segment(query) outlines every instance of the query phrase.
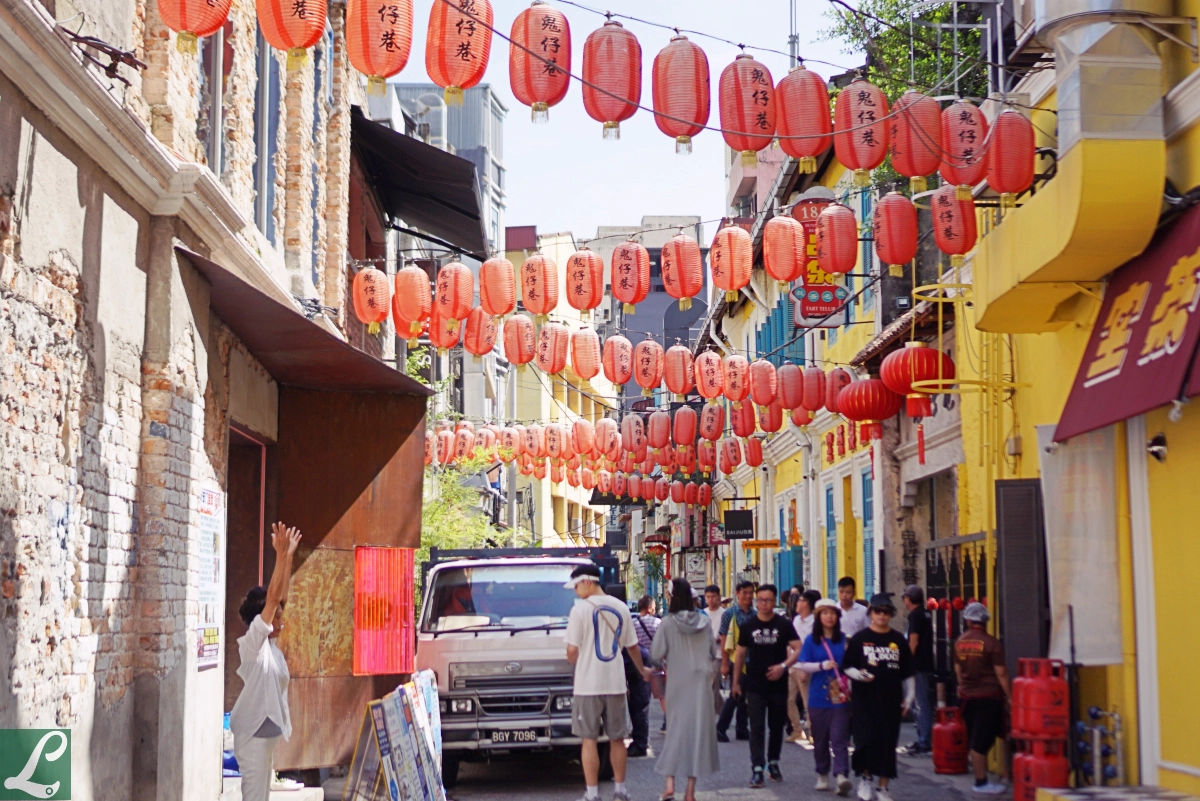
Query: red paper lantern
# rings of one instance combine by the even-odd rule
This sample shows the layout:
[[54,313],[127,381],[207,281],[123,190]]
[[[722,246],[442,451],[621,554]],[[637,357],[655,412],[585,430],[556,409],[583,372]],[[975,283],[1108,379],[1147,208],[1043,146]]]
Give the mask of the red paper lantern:
[[1036,149],[1034,129],[1030,120],[1016,110],[1008,109],[999,114],[994,123],[988,158],[987,180],[990,187],[1001,194],[1001,207],[1011,207],[1015,205],[1015,196],[1029,189],[1033,182],[1035,171]]
[[178,52],[193,54],[197,53],[197,39],[211,35],[223,27],[230,11],[231,0],[158,0],[159,15],[166,26],[178,34],[176,45]]
[[816,227],[816,248],[818,265],[823,272],[835,274],[843,274],[851,271],[857,263],[858,255],[858,222],[852,210],[847,206],[837,203],[831,203],[818,215]]
[[690,350],[683,345],[677,344],[666,350],[664,361],[664,374],[665,382],[669,391],[675,394],[677,400],[681,400],[694,389],[694,360]]
[[347,0],[345,30],[346,48],[351,64],[360,72],[368,76],[368,95],[386,95],[386,79],[400,72],[408,62],[412,43],[413,21],[413,0],[388,0],[382,3],[375,0]]
[[430,319],[428,335],[432,346],[438,350],[441,355],[445,355],[448,350],[458,345],[464,329],[459,325],[457,320],[447,320],[435,305]]
[[777,107],[777,130],[781,149],[787,154],[799,160],[798,171],[802,173],[815,173],[817,168],[817,158],[829,148],[832,137],[831,132],[832,124],[829,106],[829,93],[823,78],[800,65],[793,68],[779,83],[775,91]]
[[775,90],[772,76],[767,68],[748,54],[742,52],[721,74],[719,85],[719,108],[722,133],[727,145],[735,151],[741,153],[743,166],[752,166],[757,163],[757,153],[771,144],[776,128]]
[[938,102],[919,92],[910,89],[896,101],[889,119],[892,163],[897,172],[909,178],[911,191],[915,193],[926,191],[926,176],[938,169],[942,154],[941,127],[941,111]]
[[619,471],[613,474],[612,487],[613,494],[619,498],[625,496],[628,486],[627,473]]
[[769,406],[775,401],[777,393],[777,375],[775,366],[770,362],[764,359],[758,359],[749,365],[749,379],[751,396],[754,403],[761,407]]
[[669,496],[671,483],[664,477],[659,477],[655,483],[654,496],[655,500],[661,503],[666,501]]
[[710,248],[709,259],[713,283],[716,287],[725,291],[727,303],[736,301],[740,290],[749,284],[752,275],[753,261],[753,243],[749,233],[744,229],[735,225],[728,225],[718,231]]
[[424,443],[424,464],[427,466],[432,465],[435,460],[436,454],[436,443],[435,438],[432,432],[426,431]]
[[627,490],[629,497],[633,500],[638,500],[642,494],[642,477],[635,473],[627,477]]
[[584,247],[569,258],[566,267],[566,289],[567,301],[571,307],[581,312],[581,317],[588,317],[591,310],[599,306],[604,296],[604,266],[602,256]]
[[585,328],[571,332],[571,365],[577,376],[585,380],[590,380],[600,373],[601,365],[601,351],[599,339],[595,329]]
[[514,95],[519,102],[530,107],[533,123],[547,122],[549,109],[565,97],[569,84],[571,63],[571,40],[569,24],[564,14],[548,5],[542,0],[533,0],[532,6],[518,13],[511,28],[509,63],[510,84]]
[[[917,391],[912,388],[913,382],[939,380],[947,382],[955,378],[955,366],[950,357],[936,349],[919,342],[907,342],[905,348],[894,351],[884,358],[880,366],[880,378],[890,390],[906,397],[906,414],[913,418],[923,418],[932,415],[932,396],[929,391]],[[946,388],[942,385],[938,387],[929,386],[927,390],[935,391]]]
[[784,408],[780,400],[776,399],[772,404],[760,408],[759,413],[759,419],[758,423],[761,430],[768,433],[775,433],[781,430],[783,421]]
[[578,453],[585,456],[593,452],[595,444],[595,429],[592,423],[585,419],[577,419],[572,424],[572,433],[574,440],[574,446]]
[[852,379],[848,371],[840,367],[834,369],[827,375],[826,382],[825,408],[833,414],[837,414],[841,411],[838,402],[839,396],[843,389],[851,383]]
[[648,418],[647,431],[648,446],[656,453],[669,445],[671,433],[671,418],[668,412],[659,410],[652,413]]
[[673,440],[677,446],[692,446],[695,442],[697,431],[697,415],[694,409],[688,406],[681,406],[675,413],[672,426],[673,432]]
[[553,460],[560,460],[565,458],[563,453],[564,435],[564,431],[561,425],[557,423],[549,423],[544,428],[544,432],[546,455]]
[[558,374],[566,367],[568,347],[570,338],[570,331],[562,323],[550,322],[543,325],[538,335],[536,362],[539,369],[548,374]]
[[466,350],[476,357],[480,357],[489,353],[494,349],[497,337],[497,329],[495,318],[487,314],[481,306],[474,308],[468,316],[466,322],[466,328],[463,343]]
[[408,347],[412,349],[418,347],[420,334],[427,325],[426,322],[411,320],[404,316],[403,312],[398,303],[397,293],[393,292],[392,297],[392,315],[397,335],[408,340]]
[[701,439],[696,446],[696,455],[699,468],[705,476],[714,471],[716,467],[716,446],[714,441],[706,439]]
[[835,127],[834,146],[838,161],[846,168],[854,171],[854,184],[861,187],[869,185],[869,171],[879,166],[887,155],[888,147],[888,103],[884,94],[879,88],[859,77],[839,93],[835,101],[834,123]]
[[499,442],[501,459],[507,463],[512,462],[520,453],[520,435],[516,427],[506,426],[500,431]]
[[671,481],[670,488],[670,498],[674,503],[679,504],[684,503],[685,495],[685,485],[683,481],[679,480]]
[[802,372],[798,366],[790,362],[786,362],[777,370],[778,396],[784,409],[793,409],[801,405],[803,396],[803,389]]
[[743,445],[744,455],[744,460],[747,466],[754,468],[760,467],[763,463],[763,457],[762,440],[752,437],[745,440]]
[[964,262],[964,256],[975,246],[977,234],[976,219],[974,200],[968,195],[967,199],[962,199],[954,186],[947,184],[935,191],[931,197],[931,206],[935,239],[939,250],[951,256],[951,264],[956,267],[961,266]]
[[777,282],[780,293],[787,293],[790,284],[800,278],[807,262],[807,235],[802,224],[791,216],[777,215],[767,222],[763,230],[763,255],[765,271]]
[[695,446],[680,446],[676,452],[677,460],[679,467],[679,471],[688,474],[694,472],[697,468],[697,454],[698,448]]
[[684,487],[684,503],[689,506],[697,504],[698,499],[698,494],[699,486],[694,482],[688,482]]
[[[738,439],[733,437],[728,437],[722,440],[720,454],[726,464],[734,469],[742,463],[742,451],[740,443]],[[726,470],[722,467],[722,471],[728,474],[733,472],[733,469]]]
[[501,257],[494,257],[485,261],[480,267],[480,304],[488,314],[498,317],[511,313],[515,307],[515,275],[513,263]]
[[714,442],[721,437],[724,431],[725,414],[723,406],[716,404],[706,404],[701,411],[698,431],[701,437],[706,440]]
[[547,454],[545,440],[545,433],[544,429],[541,425],[535,424],[526,428],[524,436],[524,452],[534,459],[541,459],[545,458]]
[[[656,461],[659,466],[663,468],[663,472],[673,472],[673,468],[675,463],[675,449],[670,443],[659,449],[656,455]],[[671,432],[668,427],[668,434]]]
[[636,346],[634,352],[634,377],[638,385],[642,387],[642,396],[652,397],[655,389],[662,383],[663,374],[664,354],[662,346],[656,341],[652,339],[645,339]]
[[642,418],[635,414],[628,414],[621,420],[621,449],[627,453],[636,453],[646,447],[645,430]]
[[890,390],[880,379],[871,378],[852,383],[843,389],[838,396],[839,412],[848,419],[862,424],[863,435],[877,440],[882,437],[882,421],[897,414],[903,402],[902,396]]
[[814,412],[804,407],[799,407],[791,411],[790,418],[793,424],[802,428],[810,424],[814,418]]
[[353,281],[353,297],[355,312],[359,321],[367,325],[369,334],[374,334],[379,331],[381,323],[388,318],[391,302],[391,292],[387,275],[381,271],[372,267],[365,267],[356,274]]
[[733,403],[734,408],[738,408],[743,400],[749,395],[750,386],[749,377],[749,364],[746,358],[736,353],[725,358],[723,364],[723,389],[725,397]]
[[803,369],[803,390],[801,403],[793,409],[802,407],[814,413],[825,407],[827,379],[825,372],[817,367],[813,366]]
[[447,464],[453,455],[454,435],[453,431],[446,429],[438,432],[436,436],[436,446],[437,462],[443,465]]
[[520,367],[529,363],[534,359],[536,348],[536,341],[535,330],[532,320],[525,314],[516,314],[506,320],[504,324],[504,344],[505,356],[508,361]]
[[568,485],[573,488],[578,488],[581,484],[581,477],[578,469],[568,469],[566,476]]
[[545,480],[547,477],[548,468],[544,459],[540,459],[534,461],[533,468],[533,475],[538,480]]
[[667,242],[662,248],[660,257],[662,277],[665,291],[672,297],[679,300],[679,310],[691,309],[692,300],[703,288],[702,258],[698,243],[690,236],[680,233]]
[[437,275],[435,304],[443,318],[452,329],[458,328],[458,321],[466,318],[472,308],[474,293],[474,277],[466,266],[458,262],[451,262],[440,269]]
[[515,453],[519,456],[526,456],[525,447],[525,439],[527,431],[526,427],[520,424],[516,424],[511,427],[517,438]]
[[580,482],[583,489],[589,492],[593,491],[596,487],[595,475],[592,469],[586,468],[581,469]]
[[623,310],[625,314],[635,314],[635,304],[639,303],[648,296],[650,285],[650,257],[646,248],[634,241],[630,240],[617,245],[612,254],[611,267],[611,289],[613,297],[624,304]]
[[553,260],[541,254],[536,254],[526,259],[521,269],[522,299],[525,309],[536,315],[543,316],[551,314],[558,306],[558,268]]
[[474,431],[464,428],[455,432],[454,437],[453,454],[452,459],[456,462],[460,462],[470,458],[473,452],[475,440],[475,435]]
[[706,507],[710,505],[712,501],[712,486],[706,482],[698,485],[696,504],[702,507]]
[[876,252],[881,262],[891,265],[900,265],[910,263],[916,256],[918,241],[918,226],[916,209],[910,199],[896,192],[891,192],[879,201],[874,212],[873,223],[873,235]]
[[695,357],[694,366],[695,385],[700,395],[711,403],[724,392],[724,371],[721,357],[713,351],[706,351]]
[[635,113],[640,102],[642,81],[642,53],[637,38],[618,22],[612,20],[591,33],[585,42],[583,54],[583,98],[585,110],[592,119],[603,123],[603,139],[617,141],[620,137],[620,122],[629,118]]
[[493,20],[493,11],[490,0],[473,0],[469,3],[454,3],[437,0],[432,5],[426,45],[426,69],[431,82],[444,89],[444,98],[447,105],[461,105],[463,101],[463,90],[473,87],[479,83],[486,71],[490,54]]
[[397,320],[404,319],[410,323],[410,327],[404,331],[397,325],[398,333],[402,336],[413,337],[421,332],[421,322],[429,319],[432,308],[432,294],[430,282],[426,272],[415,266],[410,265],[398,271],[394,279],[393,312]]
[[692,150],[691,139],[703,130],[708,121],[710,112],[710,73],[707,59],[702,49],[679,34],[655,57],[652,72],[652,90],[655,121],[661,131],[676,140],[676,153],[689,155]]
[[291,71],[301,68],[307,60],[307,49],[315,45],[325,33],[327,14],[327,0],[256,0],[257,19],[260,31],[265,41],[273,48],[287,52],[287,69]]
[[981,110],[972,104],[958,101],[945,108],[942,112],[941,123],[943,152],[939,173],[945,182],[955,186],[959,200],[971,199],[973,187],[985,179],[987,172],[987,162],[985,144],[987,140],[988,125]]
[[616,452],[620,443],[620,436],[617,422],[610,418],[601,418],[595,425],[595,450],[601,454],[610,454]]
[[602,358],[604,374],[607,380],[614,384],[623,385],[627,383],[632,376],[633,368],[633,346],[624,336],[616,335],[606,339],[603,346],[603,354]]
[[612,474],[606,470],[600,470],[597,474],[597,489],[604,494],[611,494],[613,481]]
[[730,413],[730,422],[734,435],[738,437],[750,437],[756,432],[757,422],[753,404],[745,403],[732,409]]

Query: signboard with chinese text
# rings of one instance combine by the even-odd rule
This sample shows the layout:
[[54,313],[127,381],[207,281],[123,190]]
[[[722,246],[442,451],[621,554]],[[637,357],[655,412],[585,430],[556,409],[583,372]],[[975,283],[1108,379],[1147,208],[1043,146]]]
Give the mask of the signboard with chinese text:
[[1057,442],[1140,414],[1180,398],[1200,333],[1200,211],[1200,207],[1193,207],[1153,240],[1144,252],[1117,270],[1108,287],[1071,392],[1053,437]]
[[224,587],[222,576],[226,519],[225,494],[218,490],[205,488],[199,491],[199,540],[198,544],[199,562],[198,596],[199,612],[196,634],[197,670],[204,670],[217,667],[220,659],[222,632],[224,621]]
[[847,322],[846,311],[840,309],[848,294],[842,277],[822,271],[817,263],[817,218],[822,210],[831,202],[824,199],[801,200],[792,208],[792,216],[802,224],[806,242],[805,267],[797,284],[792,290],[795,327],[837,327]]

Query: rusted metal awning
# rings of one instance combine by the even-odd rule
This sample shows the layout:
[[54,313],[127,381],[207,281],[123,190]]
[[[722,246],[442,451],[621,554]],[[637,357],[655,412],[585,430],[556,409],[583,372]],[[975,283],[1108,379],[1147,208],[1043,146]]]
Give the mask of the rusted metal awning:
[[210,306],[278,383],[307,389],[348,392],[374,392],[431,396],[431,389],[333,335],[292,308],[269,296],[229,270],[195,253],[181,247],[176,249],[210,284]]
[[870,372],[877,371],[879,363],[895,346],[907,340],[915,334],[916,341],[930,341],[938,335],[938,305],[942,305],[942,325],[954,322],[954,304],[939,304],[928,301],[920,301],[910,310],[896,319],[852,358],[850,364],[856,367],[867,367]]

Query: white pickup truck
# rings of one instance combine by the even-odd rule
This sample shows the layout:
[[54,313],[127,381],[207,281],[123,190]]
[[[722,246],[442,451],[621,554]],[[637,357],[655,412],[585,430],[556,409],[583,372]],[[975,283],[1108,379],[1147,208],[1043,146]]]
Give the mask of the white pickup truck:
[[[577,598],[574,591],[563,586],[576,566],[595,563],[590,558],[565,556],[470,558],[435,563],[428,571],[417,637],[416,668],[435,671],[441,707],[444,785],[454,786],[461,761],[486,761],[494,755],[559,751],[578,754],[580,740],[571,733],[573,667],[567,662],[564,638],[568,615]],[[602,746],[602,763],[607,771],[606,747]]]

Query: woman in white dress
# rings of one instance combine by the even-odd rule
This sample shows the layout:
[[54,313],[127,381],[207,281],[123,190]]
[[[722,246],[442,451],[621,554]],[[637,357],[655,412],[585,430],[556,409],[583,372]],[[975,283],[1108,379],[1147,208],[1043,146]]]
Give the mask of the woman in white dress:
[[272,755],[279,738],[290,739],[291,727],[287,695],[289,672],[284,656],[274,641],[281,631],[291,576],[293,558],[301,538],[299,531],[276,522],[272,529],[272,544],[276,554],[274,572],[267,588],[255,587],[249,591],[239,610],[239,614],[248,627],[247,633],[238,640],[240,664],[237,672],[245,684],[231,713],[230,728],[234,737],[234,749],[241,776],[241,794],[243,801],[269,801],[273,773]]

